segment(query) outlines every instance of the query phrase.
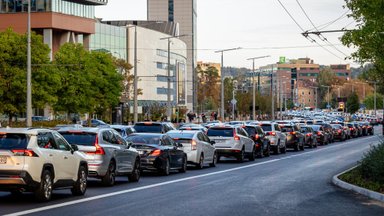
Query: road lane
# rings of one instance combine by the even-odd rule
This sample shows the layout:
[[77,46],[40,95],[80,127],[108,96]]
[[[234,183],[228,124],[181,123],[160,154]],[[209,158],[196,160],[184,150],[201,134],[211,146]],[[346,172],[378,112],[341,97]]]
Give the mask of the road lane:
[[[290,152],[285,155],[258,160],[254,163],[239,164],[231,162],[221,163],[218,168],[189,171],[185,174],[176,174],[166,177],[150,176],[142,178],[138,184],[130,184],[122,183],[112,188],[100,188],[97,184],[93,184],[87,193],[87,197],[93,197],[100,195],[123,190],[123,194],[111,194],[111,196],[64,207],[36,213],[40,215],[49,215],[56,214],[77,215],[81,214],[98,215],[106,214],[123,215],[129,210],[130,215],[179,215],[181,210],[185,215],[227,215],[231,214],[236,215],[244,214],[267,213],[273,215],[285,214],[292,215],[304,215],[316,209],[320,213],[329,213],[329,211],[344,215],[341,207],[347,207],[347,211],[353,209],[366,215],[383,215],[383,208],[378,206],[368,207],[360,201],[371,202],[363,198],[356,196],[330,185],[330,180],[333,175],[355,163],[369,147],[369,143],[377,141],[378,137],[366,137],[345,142],[333,144],[304,152]],[[79,198],[74,198],[66,191],[55,196],[55,201],[47,204],[35,204],[28,195],[22,196],[24,201],[0,204],[0,214],[9,213],[44,206],[50,206],[74,200],[86,200]],[[0,202],[7,200],[10,196],[0,194]],[[133,192],[133,188],[147,187]],[[163,184],[153,186],[153,184],[163,182]],[[335,202],[340,204],[335,206]],[[355,205],[356,201],[360,205]]]

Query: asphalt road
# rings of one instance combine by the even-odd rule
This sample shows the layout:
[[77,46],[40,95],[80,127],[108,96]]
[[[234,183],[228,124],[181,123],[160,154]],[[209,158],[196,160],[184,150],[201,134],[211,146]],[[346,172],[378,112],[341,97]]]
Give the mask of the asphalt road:
[[[333,176],[355,165],[370,145],[379,142],[379,137],[375,135],[351,140],[344,142],[336,142],[326,146],[321,146],[316,149],[307,149],[303,152],[296,152],[290,151],[286,154],[259,159],[254,162],[247,162],[240,164],[232,160],[225,160],[215,168],[205,168],[201,170],[189,169],[185,174],[173,173],[169,176],[144,175],[138,183],[130,183],[124,178],[118,178],[118,184],[113,187],[102,187],[98,181],[91,181],[86,196],[82,197],[73,197],[69,190],[54,191],[53,201],[46,203],[36,203],[32,194],[24,194],[16,198],[6,193],[0,192],[0,215],[7,214],[60,215],[138,215],[142,216],[153,215],[194,215],[221,215],[276,215],[313,216],[317,215],[384,216],[384,204],[336,187],[330,182]],[[381,132],[381,127],[376,127],[376,133]]]

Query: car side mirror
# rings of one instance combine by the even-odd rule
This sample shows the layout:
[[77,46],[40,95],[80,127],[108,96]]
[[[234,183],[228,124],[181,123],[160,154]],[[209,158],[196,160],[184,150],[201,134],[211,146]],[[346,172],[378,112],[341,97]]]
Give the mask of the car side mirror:
[[127,142],[127,149],[131,148],[131,147],[133,143],[131,142]]
[[210,141],[211,145],[214,145],[216,142],[212,140]]
[[71,150],[72,153],[79,150],[77,145],[73,144],[71,144],[72,152]]

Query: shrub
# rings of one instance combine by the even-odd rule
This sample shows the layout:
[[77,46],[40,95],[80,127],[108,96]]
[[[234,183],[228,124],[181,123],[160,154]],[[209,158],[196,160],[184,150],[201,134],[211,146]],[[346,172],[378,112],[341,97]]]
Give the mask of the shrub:
[[363,158],[360,162],[361,166],[361,173],[363,177],[364,178],[371,181],[374,181],[380,184],[384,184],[384,141],[382,141],[379,145],[375,146],[372,146],[370,150],[366,153],[365,153]]

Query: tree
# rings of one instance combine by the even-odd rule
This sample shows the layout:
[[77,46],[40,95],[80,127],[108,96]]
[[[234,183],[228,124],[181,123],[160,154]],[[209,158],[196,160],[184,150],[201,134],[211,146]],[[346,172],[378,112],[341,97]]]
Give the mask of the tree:
[[[346,7],[350,9],[351,13],[350,16],[357,22],[357,29],[348,31],[343,35],[341,40],[343,44],[349,47],[353,47],[358,49],[353,53],[352,53],[350,58],[359,62],[363,65],[365,63],[373,63],[374,66],[367,72],[370,76],[370,80],[375,80],[381,83],[384,81],[384,52],[383,54],[384,46],[384,27],[382,24],[384,21],[383,11],[384,3],[382,0],[346,0]],[[383,87],[381,87],[381,91],[383,91]]]
[[219,76],[218,71],[215,67],[209,66],[206,70],[202,70],[201,67],[197,67],[198,79],[199,86],[200,92],[199,90],[197,94],[198,99],[198,103],[201,107],[199,108],[202,110],[215,110],[219,107],[220,99],[220,93]]
[[[374,94],[371,94],[367,96],[366,97],[363,103],[365,104],[366,108],[366,109],[373,110],[374,108]],[[379,94],[377,94],[376,97],[376,108],[379,109],[383,109],[383,95]]]
[[[17,34],[12,29],[8,29],[0,34],[0,100],[2,104],[0,107],[0,112],[5,113],[9,119],[9,125],[12,126],[12,117],[26,111],[27,79],[26,81],[27,49],[27,36]],[[58,75],[50,63],[48,55],[50,50],[48,46],[44,44],[41,36],[32,33],[31,38],[31,42],[32,84],[32,103],[35,108],[42,108],[48,104],[54,103],[56,100],[55,92],[60,86]]]
[[[228,77],[227,76],[224,80],[224,107],[225,113],[231,113],[232,107],[231,103],[230,103],[232,99],[232,93],[234,86],[233,79]],[[223,120],[224,122],[224,119]]]
[[347,111],[350,113],[354,113],[359,110],[359,99],[357,94],[355,93],[357,92],[353,92],[349,98],[348,98],[346,103]]

